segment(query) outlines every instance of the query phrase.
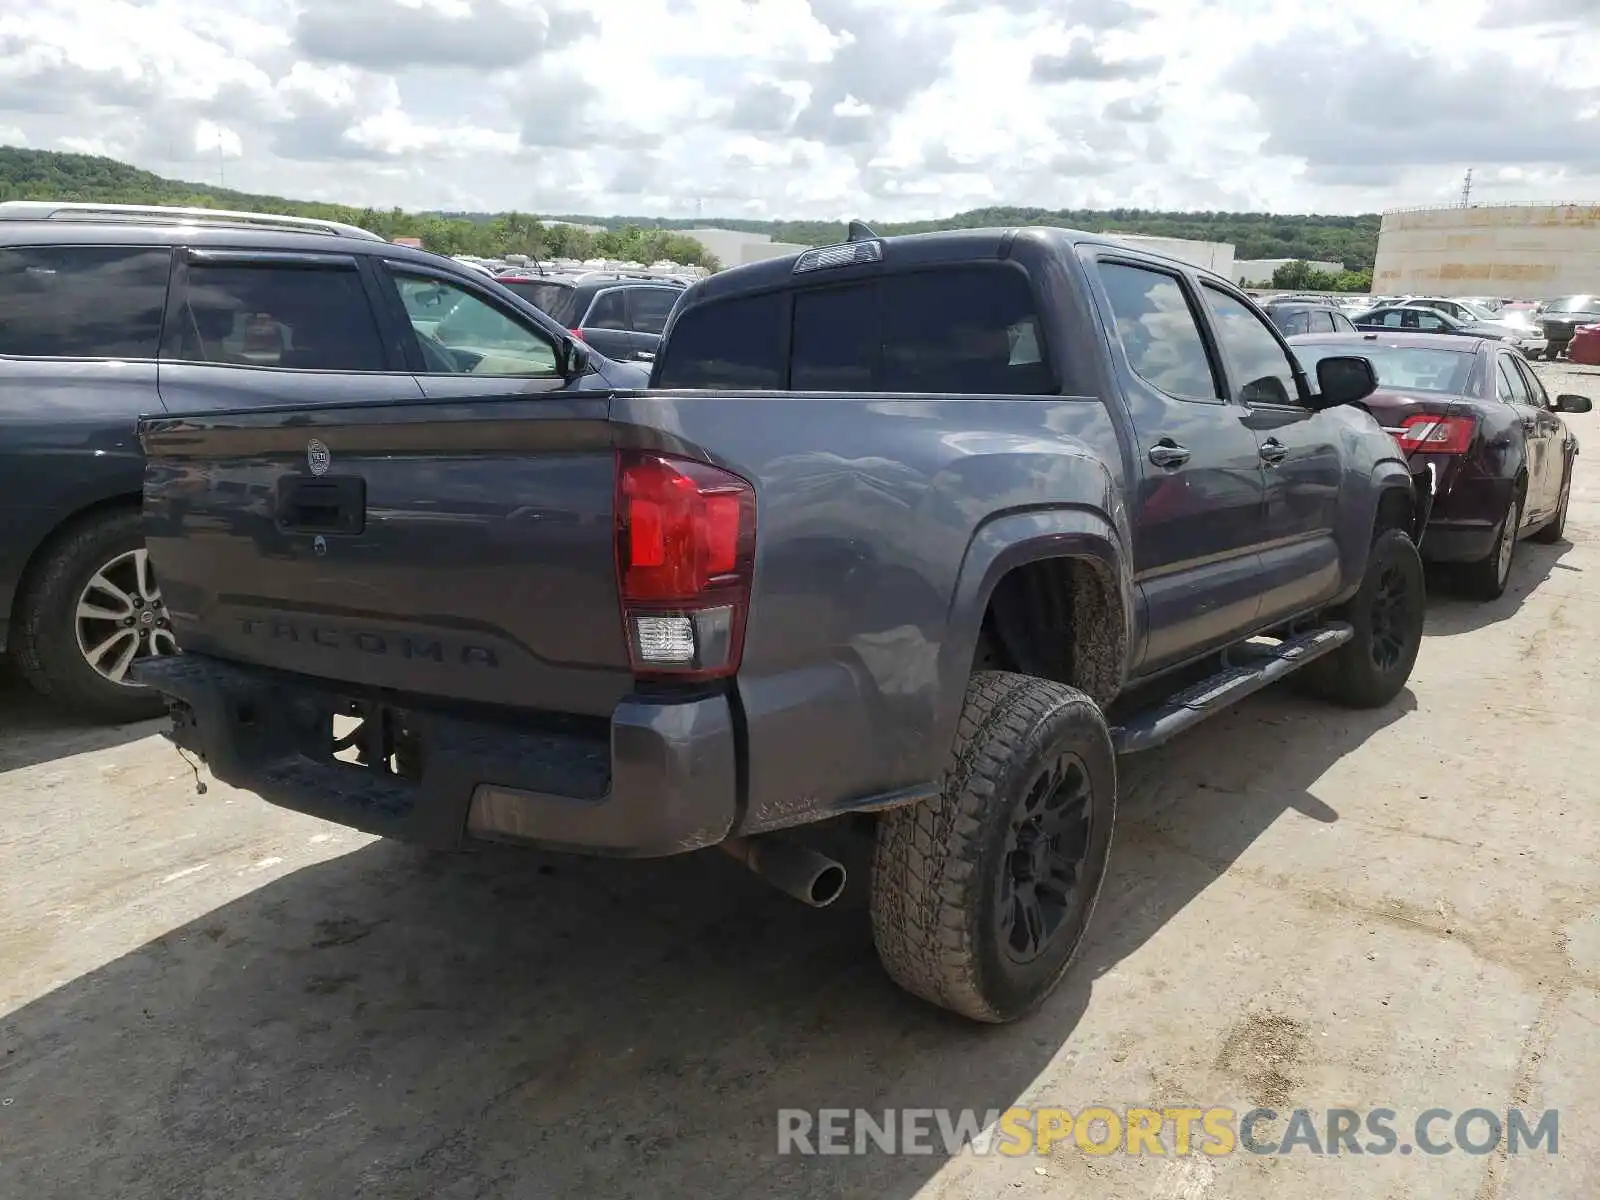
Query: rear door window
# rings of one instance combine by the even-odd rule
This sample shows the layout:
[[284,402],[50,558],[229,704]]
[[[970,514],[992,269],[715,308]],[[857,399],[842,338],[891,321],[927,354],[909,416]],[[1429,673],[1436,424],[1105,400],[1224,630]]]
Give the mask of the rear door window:
[[1550,399],[1539,377],[1527,362],[1519,356],[1507,355],[1506,359],[1522,377],[1531,404],[1542,409],[1549,409],[1551,405]]
[[882,346],[881,389],[890,392],[1023,395],[1048,394],[1056,389],[1045,353],[1045,343],[1029,286],[1022,272],[1002,267],[953,267],[890,276],[879,281]]
[[680,294],[677,290],[659,287],[633,288],[630,295],[632,328],[635,332],[658,335],[663,332],[666,320]]
[[1498,374],[1496,389],[1497,397],[1508,404],[1523,405],[1528,403],[1526,386],[1513,366],[1504,355],[1497,356]]
[[187,361],[226,365],[351,372],[381,372],[389,369],[386,352],[363,283],[354,267],[341,264],[216,263],[192,262],[187,266],[187,281],[177,319],[180,327],[167,335],[174,357]]
[[169,249],[88,246],[60,247],[42,246],[0,250],[0,355],[113,359],[155,359],[170,270]]
[[583,322],[583,328],[606,329],[624,331],[628,330],[627,289],[614,288],[597,294]]
[[785,371],[784,321],[787,315],[786,295],[778,293],[737,297],[692,307],[676,322],[660,362],[655,385],[665,388],[692,388],[769,390],[783,388]]

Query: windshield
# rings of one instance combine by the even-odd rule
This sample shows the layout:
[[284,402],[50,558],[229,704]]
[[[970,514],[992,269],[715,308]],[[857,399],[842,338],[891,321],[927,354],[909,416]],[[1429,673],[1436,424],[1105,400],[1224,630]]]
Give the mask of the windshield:
[[1568,312],[1600,312],[1600,296],[1592,295],[1573,295],[1551,301],[1547,306],[1547,311]]
[[1429,347],[1394,347],[1370,346],[1352,347],[1348,342],[1316,345],[1296,345],[1294,349],[1308,375],[1314,379],[1317,363],[1330,356],[1353,355],[1366,358],[1372,363],[1381,387],[1389,389],[1452,395],[1465,394],[1476,353]]

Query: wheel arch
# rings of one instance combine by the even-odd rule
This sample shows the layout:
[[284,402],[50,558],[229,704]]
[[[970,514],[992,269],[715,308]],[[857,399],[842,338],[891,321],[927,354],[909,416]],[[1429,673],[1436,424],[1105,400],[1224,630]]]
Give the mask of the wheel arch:
[[1136,633],[1133,590],[1121,539],[1108,516],[1088,507],[1061,507],[1000,514],[979,527],[970,542],[958,578],[940,662],[939,743],[953,734],[970,678],[984,651],[999,652],[1000,665],[1074,686],[1102,705],[1113,699],[1126,679]]
[[140,506],[142,498],[139,492],[115,492],[82,504],[45,529],[36,539],[17,578],[17,584],[6,611],[9,622],[14,626],[19,616],[19,610],[48,558],[51,549],[71,536],[81,526],[108,513],[136,509]]

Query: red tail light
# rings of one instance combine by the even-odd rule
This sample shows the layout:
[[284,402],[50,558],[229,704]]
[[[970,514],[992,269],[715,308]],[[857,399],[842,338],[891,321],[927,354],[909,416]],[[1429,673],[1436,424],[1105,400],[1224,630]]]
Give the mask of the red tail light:
[[1406,418],[1393,434],[1401,449],[1407,452],[1423,451],[1431,453],[1464,454],[1469,450],[1476,432],[1476,418],[1467,416],[1443,416],[1420,414]]
[[615,541],[619,589],[631,661],[636,675],[699,679],[723,677],[736,673],[740,664],[754,563],[756,506],[753,486],[741,477],[707,464],[656,453],[624,450],[618,452]]
[[568,331],[574,338],[581,342],[586,340],[583,335],[582,330],[578,328],[573,328]]

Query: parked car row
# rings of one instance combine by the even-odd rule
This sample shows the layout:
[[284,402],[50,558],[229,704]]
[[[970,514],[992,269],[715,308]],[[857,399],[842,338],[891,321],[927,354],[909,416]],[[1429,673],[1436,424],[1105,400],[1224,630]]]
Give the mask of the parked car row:
[[496,393],[565,394],[643,386],[649,373],[583,346],[541,309],[476,269],[336,223],[271,215],[153,207],[0,202],[0,646],[35,687],[86,714],[119,720],[158,714],[162,701],[128,675],[134,661],[173,652],[172,610],[145,557],[139,523],[143,463],[134,433],[140,415],[410,399],[438,401]]

